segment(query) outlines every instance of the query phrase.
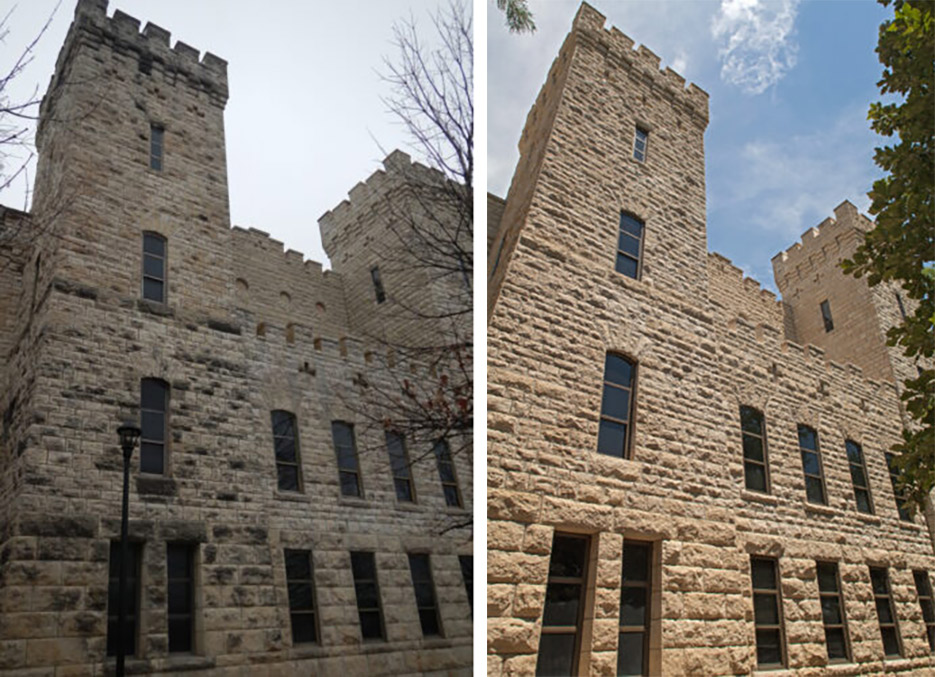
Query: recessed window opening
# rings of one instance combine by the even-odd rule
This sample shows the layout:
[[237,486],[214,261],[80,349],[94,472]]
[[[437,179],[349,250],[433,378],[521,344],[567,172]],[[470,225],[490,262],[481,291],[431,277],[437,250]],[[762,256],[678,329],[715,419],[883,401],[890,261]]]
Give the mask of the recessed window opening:
[[141,380],[141,406],[140,469],[142,473],[164,474],[165,469],[167,434],[167,416],[169,397],[169,384],[160,379],[146,378]]
[[122,641],[125,655],[131,657],[136,655],[136,640],[139,632],[140,568],[142,544],[137,542],[128,542],[128,548],[126,590],[130,593],[127,598],[125,621],[123,627],[119,626],[120,589],[119,584],[121,557],[121,543],[113,540],[110,545],[109,564],[109,577],[107,611],[107,629],[106,652],[108,656],[116,656],[118,643]]
[[645,129],[637,126],[635,130],[633,157],[640,162],[645,162],[648,149],[648,138],[649,132]]
[[833,320],[831,314],[829,300],[821,301],[820,308],[825,331],[830,333],[834,328]]
[[536,670],[536,676],[547,677],[577,674],[584,614],[587,571],[590,540],[588,536],[554,532]]
[[900,519],[904,521],[912,521],[912,517],[907,502],[907,493],[905,488],[900,485],[901,471],[895,463],[895,455],[886,451],[885,458],[888,469]]
[[873,514],[873,505],[869,487],[865,461],[861,446],[852,440],[846,440],[845,445],[856,502],[857,510],[865,514]]
[[631,454],[633,399],[635,388],[637,365],[621,355],[608,352],[605,357],[604,378],[597,452],[620,458],[629,458]]
[[888,573],[885,568],[870,567],[871,582],[885,656],[890,657],[897,657],[902,655],[902,647],[890,587]]
[[906,319],[906,314],[904,305],[900,294],[896,293],[895,295],[899,311],[902,319]]
[[368,640],[384,640],[385,636],[374,552],[351,552],[351,561],[360,626],[363,639]]
[[164,137],[165,128],[161,125],[153,123],[151,127],[150,168],[157,171],[161,171],[163,167]]
[[740,406],[745,484],[746,489],[765,493],[769,493],[769,478],[767,454],[766,434],[763,415],[760,411],[747,406]]
[[415,502],[415,495],[410,464],[404,436],[397,431],[385,431],[385,437],[397,501],[402,502]]
[[810,503],[827,504],[824,484],[822,463],[820,455],[817,431],[805,425],[798,425],[798,432],[799,446],[806,486],[806,498]]
[[284,549],[284,554],[287,583],[290,618],[293,644],[314,643],[318,641],[318,631],[312,558],[309,550]]
[[340,490],[342,495],[360,497],[362,494],[359,463],[353,427],[350,423],[335,420],[332,424],[333,442],[338,464]]
[[928,573],[923,570],[914,570],[913,575],[918,599],[921,607],[923,623],[925,627],[925,634],[930,652],[935,652],[935,600],[933,596],[932,588]]
[[462,507],[462,501],[455,472],[455,468],[447,440],[441,439],[435,443],[433,450],[436,460],[441,483],[447,506],[456,507]]
[[618,243],[615,267],[616,271],[634,279],[639,279],[641,270],[641,263],[644,223],[635,217],[621,211],[618,238]]
[[167,612],[169,653],[185,653],[193,651],[194,635],[194,572],[195,546],[187,543],[168,543],[167,548],[167,587],[168,607]]
[[386,296],[379,268],[375,265],[370,271],[375,294],[376,301],[379,305],[386,300]]
[[781,595],[778,580],[778,568],[776,559],[752,557],[751,562],[755,629],[757,653],[757,667],[762,668],[784,667],[786,663]]
[[280,491],[302,492],[302,478],[295,417],[291,412],[280,410],[271,411],[272,429],[277,476],[277,486]]
[[644,675],[650,674],[648,665],[652,580],[651,573],[653,548],[651,543],[625,540],[623,545],[620,620],[617,671],[617,676]]
[[816,562],[819,593],[828,656],[830,661],[850,661],[850,649],[846,623],[844,599],[841,588],[838,564],[834,562]]
[[166,303],[166,281],[167,243],[166,238],[156,233],[143,232],[143,298],[160,303]]
[[416,603],[422,631],[424,637],[443,636],[436,595],[431,571],[430,558],[428,554],[420,553],[408,553],[409,562]]

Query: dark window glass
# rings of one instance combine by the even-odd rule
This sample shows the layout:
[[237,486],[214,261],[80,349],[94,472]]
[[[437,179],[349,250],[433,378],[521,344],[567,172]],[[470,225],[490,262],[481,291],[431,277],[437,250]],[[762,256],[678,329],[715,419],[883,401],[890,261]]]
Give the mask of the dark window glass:
[[298,446],[296,419],[292,413],[281,410],[273,410],[271,414],[274,451],[277,473],[277,485],[279,490],[286,491],[302,491],[302,482],[300,460]]
[[751,557],[751,569],[757,649],[757,667],[779,667],[785,665],[785,650],[783,636],[782,602],[777,577],[777,561],[769,558]]
[[401,502],[415,502],[415,494],[412,479],[409,459],[403,435],[394,431],[386,431],[385,436],[397,500]]
[[618,236],[618,244],[615,268],[619,272],[634,279],[639,278],[644,226],[643,222],[630,215],[622,212],[620,218],[620,224]]
[[870,567],[870,576],[885,654],[887,656],[902,656],[902,651],[898,628],[891,595],[887,569],[883,568]]
[[194,627],[193,617],[194,603],[194,565],[195,547],[190,544],[168,543],[167,548],[168,627],[169,653],[192,652]]
[[359,465],[353,426],[345,422],[335,421],[332,425],[333,442],[337,459],[341,494],[345,496],[362,496]]
[[473,557],[470,555],[459,555],[459,562],[463,579],[472,613],[473,616]]
[[650,619],[651,574],[652,544],[634,541],[625,540],[623,544],[621,601],[617,675],[648,675],[648,650]]
[[634,145],[633,157],[640,162],[644,162],[646,157],[648,146],[648,131],[639,127],[636,127]]
[[136,652],[136,639],[139,629],[138,609],[140,597],[140,565],[141,543],[128,543],[128,558],[126,588],[128,595],[126,605],[125,623],[121,629],[119,625],[119,583],[121,552],[121,542],[115,541],[110,543],[107,621],[107,641],[106,650],[108,656],[116,655],[118,636],[122,639],[126,657],[134,656]]
[[313,567],[311,556],[311,551],[286,549],[284,553],[293,644],[318,642],[318,638]]
[[151,136],[150,165],[151,169],[158,171],[162,171],[163,165],[164,137],[164,127],[156,124],[151,124]]
[[166,269],[167,253],[166,238],[154,233],[146,232],[143,235],[143,298],[160,303],[166,303]]
[[456,478],[454,464],[450,453],[450,449],[446,440],[443,439],[436,442],[433,448],[433,451],[436,458],[438,470],[447,506],[462,507],[461,497]]
[[821,608],[826,640],[826,644],[829,660],[850,660],[849,648],[845,614],[845,606],[840,584],[838,565],[833,562],[816,562]]
[[598,442],[598,453],[624,458],[630,457],[630,436],[633,402],[633,395],[636,371],[636,365],[620,355],[608,353],[605,358],[604,379]]
[[918,597],[922,612],[923,621],[927,641],[930,651],[935,652],[935,599],[933,599],[933,595],[931,583],[928,575],[925,571],[915,570],[913,574]]
[[858,512],[869,514],[873,514],[873,510],[866,470],[865,462],[860,444],[847,439],[845,444]]
[[587,563],[587,554],[590,542],[588,537],[555,532],[553,538],[543,622],[541,632],[536,672],[540,676],[556,677],[574,674],[577,666],[577,656],[582,624],[583,597],[586,587],[585,574]]
[[902,319],[906,319],[906,314],[904,305],[900,294],[896,293],[895,295],[899,311]]
[[825,494],[822,468],[817,431],[805,425],[798,425],[798,431],[799,445],[805,479],[807,501],[814,503],[823,504],[827,503]]
[[830,307],[829,302],[826,300],[821,302],[820,307],[822,317],[825,331],[828,332],[832,331],[834,327]]
[[382,613],[374,552],[351,552],[351,560],[361,632],[364,639],[385,639]]
[[386,296],[382,281],[381,275],[378,267],[374,266],[370,271],[375,294],[376,300],[378,304],[382,303],[386,300]]
[[766,439],[762,413],[755,409],[741,405],[740,410],[744,464],[745,483],[746,489],[765,493],[769,493],[769,484]]
[[411,553],[408,555],[413,585],[423,636],[441,636],[442,634],[434,586],[431,571],[429,554]]
[[169,392],[169,387],[167,383],[159,379],[146,378],[141,380],[141,405],[140,470],[145,473],[160,474],[165,474],[165,463],[167,436],[167,419]]
[[906,500],[907,500],[905,488],[900,486],[900,481],[901,471],[895,464],[895,455],[891,453],[887,452],[885,457],[890,476],[899,516],[903,521],[912,521],[911,514],[907,506]]

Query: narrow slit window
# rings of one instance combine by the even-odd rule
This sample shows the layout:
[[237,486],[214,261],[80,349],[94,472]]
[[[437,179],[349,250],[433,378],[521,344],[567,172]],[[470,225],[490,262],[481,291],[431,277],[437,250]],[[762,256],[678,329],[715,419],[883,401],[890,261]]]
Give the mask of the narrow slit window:
[[385,436],[397,501],[402,502],[415,502],[415,495],[409,458],[405,442],[404,436],[397,431],[386,431]]
[[360,471],[353,426],[347,422],[335,421],[332,425],[333,442],[338,464],[340,491],[343,496],[362,496],[360,477]]
[[428,554],[420,553],[408,553],[409,562],[416,603],[422,631],[424,637],[437,636],[443,636],[435,590],[431,571],[430,558]]
[[473,555],[459,555],[459,563],[471,611],[473,617]]
[[144,299],[160,303],[166,303],[166,282],[167,242],[165,238],[155,233],[145,232],[143,236],[143,262],[142,293]]
[[582,630],[588,554],[590,539],[586,536],[555,532],[553,539],[536,670],[536,676],[551,677],[557,675],[577,675],[579,649]]
[[151,124],[150,147],[150,168],[156,171],[161,171],[163,167],[164,141],[164,134],[165,130],[162,125],[155,124]]
[[805,425],[798,425],[798,432],[799,445],[806,487],[806,497],[809,503],[827,504],[824,484],[822,463],[820,453],[817,431]]
[[620,620],[618,652],[617,676],[648,675],[648,656],[650,621],[652,543],[625,540],[623,545]]
[[901,470],[895,465],[895,455],[891,453],[887,452],[885,456],[887,466],[890,476],[894,495],[900,519],[906,521],[912,521],[912,517],[907,504],[907,497],[905,488],[900,486]]
[[856,502],[857,510],[865,514],[873,514],[873,507],[865,461],[861,446],[852,440],[846,440],[845,445]]
[[819,593],[828,657],[830,661],[850,661],[850,650],[845,613],[845,606],[841,588],[838,564],[834,562],[816,562]]
[[648,138],[649,132],[641,127],[637,126],[635,130],[634,145],[633,157],[640,162],[645,162],[648,148]]
[[168,637],[169,653],[185,653],[193,651],[194,626],[194,572],[195,546],[187,543],[168,543],[167,547]]
[[284,549],[284,555],[287,583],[290,618],[293,644],[318,643],[318,630],[315,595],[314,573],[311,550]]
[[277,486],[280,491],[302,492],[302,478],[295,417],[292,413],[280,410],[273,410],[271,414],[274,452],[277,474]]
[[834,328],[834,326],[829,301],[825,300],[821,302],[820,307],[822,317],[825,331],[830,333]]
[[461,507],[463,506],[455,472],[454,462],[451,456],[450,449],[447,440],[441,439],[436,442],[433,448],[441,483],[447,506],[456,507]]
[[616,271],[634,279],[639,279],[641,268],[642,248],[644,229],[644,223],[640,220],[629,214],[621,212],[618,236],[618,246],[615,267]]
[[759,411],[747,406],[740,406],[740,412],[744,466],[745,485],[746,489],[765,493],[769,493],[769,480],[766,435],[763,414]]
[[167,417],[169,397],[169,385],[161,379],[146,378],[141,380],[141,421],[140,452],[140,472],[161,475],[165,473],[166,461],[167,429]]
[[125,622],[123,628],[119,627],[119,609],[120,597],[119,582],[121,555],[121,543],[113,540],[110,545],[106,652],[109,657],[117,654],[117,642],[122,641],[126,657],[133,657],[136,653],[136,639],[139,632],[139,617],[138,613],[140,597],[140,557],[142,548],[140,543],[128,542],[128,548],[126,589],[129,593],[127,598]]
[[870,567],[871,582],[885,656],[890,657],[897,657],[902,655],[901,641],[891,594],[888,573],[885,568]]
[[607,353],[605,360],[603,388],[597,450],[600,453],[621,458],[629,458],[631,454],[630,450],[632,430],[633,397],[636,380],[636,364],[618,354]]
[[935,600],[933,596],[932,588],[928,573],[922,570],[914,570],[913,575],[918,599],[921,607],[926,638],[930,652],[935,652]]
[[379,305],[386,300],[386,296],[379,268],[375,266],[373,266],[370,271],[375,294],[376,301]]
[[351,561],[360,626],[363,639],[368,640],[385,640],[385,635],[374,552],[351,552]]
[[768,558],[751,557],[751,571],[753,594],[755,631],[757,652],[757,668],[774,668],[786,666],[781,595],[777,575],[777,560]]
[[904,304],[900,294],[896,292],[895,296],[898,308],[902,319],[906,319],[906,314]]

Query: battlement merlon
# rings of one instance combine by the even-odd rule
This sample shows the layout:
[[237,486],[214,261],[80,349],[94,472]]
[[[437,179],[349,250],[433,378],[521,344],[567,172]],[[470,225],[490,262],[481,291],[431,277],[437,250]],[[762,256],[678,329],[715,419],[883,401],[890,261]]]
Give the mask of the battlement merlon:
[[642,45],[634,50],[634,41],[617,28],[604,29],[606,17],[584,1],[578,11],[573,22],[572,34],[587,39],[592,39],[606,51],[608,59],[625,68],[636,68],[659,85],[660,91],[667,93],[674,99],[693,112],[706,126],[709,119],[709,94],[693,83],[685,87],[686,79],[668,67],[660,71],[660,58],[649,49]]
[[75,16],[57,60],[56,67],[40,109],[40,130],[44,116],[51,105],[51,95],[60,83],[67,62],[72,56],[74,49],[83,41],[107,45],[119,52],[135,52],[141,60],[151,61],[152,68],[175,74],[182,74],[189,85],[198,90],[206,92],[211,101],[222,108],[226,105],[228,95],[227,62],[208,51],[199,59],[200,51],[180,41],[170,46],[171,32],[151,23],[147,23],[140,32],[139,20],[119,10],[115,11],[112,17],[107,16],[108,0],[78,0],[75,11]]
[[301,266],[307,274],[311,275],[318,281],[327,276],[330,271],[323,270],[322,263],[311,259],[306,259],[304,254],[294,249],[285,249],[284,243],[272,237],[269,233],[253,227],[246,228],[239,226],[232,226],[232,233],[234,237],[233,242],[235,247],[251,247],[269,256],[269,260],[277,265],[296,266]]
[[857,238],[874,227],[874,223],[867,217],[860,213],[850,201],[845,200],[833,209],[834,217],[828,217],[817,226],[810,228],[802,234],[800,241],[771,258],[775,282],[781,293],[786,289],[788,281],[810,272],[813,266],[812,258],[829,250],[840,251],[845,242],[849,248],[852,239]]

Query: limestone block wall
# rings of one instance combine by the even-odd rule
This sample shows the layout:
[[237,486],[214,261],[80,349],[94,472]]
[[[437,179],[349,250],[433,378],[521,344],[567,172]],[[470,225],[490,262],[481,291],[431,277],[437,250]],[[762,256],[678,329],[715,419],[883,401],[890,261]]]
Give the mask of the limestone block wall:
[[717,253],[708,253],[707,279],[710,301],[721,322],[727,322],[739,318],[754,323],[763,323],[775,328],[783,328],[784,321],[782,305],[773,293],[762,288],[758,282],[752,278],[744,276],[743,271],[732,264],[730,260]]

